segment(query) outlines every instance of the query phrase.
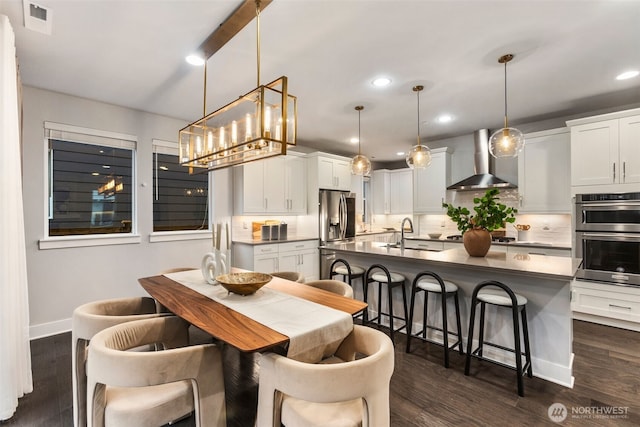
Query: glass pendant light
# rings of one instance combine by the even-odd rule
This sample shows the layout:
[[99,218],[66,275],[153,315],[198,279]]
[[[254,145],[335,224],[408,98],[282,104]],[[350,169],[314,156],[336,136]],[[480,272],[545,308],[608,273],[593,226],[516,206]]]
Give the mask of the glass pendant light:
[[504,157],[516,157],[524,146],[525,142],[524,136],[520,130],[508,127],[507,106],[507,70],[506,72],[507,63],[513,59],[514,54],[507,54],[500,57],[498,62],[504,64],[505,75],[504,104],[505,108],[504,127],[493,133],[489,140],[489,150],[492,156],[497,158]]
[[431,153],[429,147],[421,144],[420,133],[420,92],[425,88],[421,85],[413,86],[413,91],[417,93],[417,116],[418,122],[417,143],[409,152],[406,158],[406,162],[410,169],[423,169],[430,165],[431,161]]
[[371,169],[371,163],[369,159],[365,156],[361,154],[361,147],[360,124],[360,118],[361,112],[364,108],[364,106],[356,106],[355,109],[358,113],[358,155],[354,156],[351,161],[351,174],[356,175],[366,176],[370,175]]

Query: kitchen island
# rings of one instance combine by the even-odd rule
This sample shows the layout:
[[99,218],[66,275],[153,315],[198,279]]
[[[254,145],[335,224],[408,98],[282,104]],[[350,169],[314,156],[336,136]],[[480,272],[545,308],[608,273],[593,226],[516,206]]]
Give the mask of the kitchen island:
[[[409,296],[411,283],[416,274],[424,270],[432,271],[457,284],[460,290],[461,316],[465,350],[471,296],[476,285],[485,280],[500,281],[528,299],[527,310],[534,376],[569,387],[573,387],[572,364],[573,360],[572,341],[571,283],[580,260],[574,258],[489,251],[486,257],[470,257],[462,247],[438,252],[395,248],[385,243],[368,242],[330,244],[320,248],[322,260],[330,261],[334,256],[366,268],[374,264],[382,264],[391,271],[403,274],[407,280],[406,285]],[[501,310],[496,314],[496,307],[488,306],[487,311],[487,327],[485,331],[485,339],[513,348],[511,317]],[[497,349],[485,348],[485,355],[505,363],[514,364],[513,355]],[[440,310],[439,303],[432,297],[429,302],[429,323],[439,324]],[[416,297],[416,306],[413,331],[421,329],[422,317],[422,293]],[[402,313],[401,298],[394,294],[394,313]],[[354,284],[355,297],[363,299],[363,290],[359,281]],[[376,293],[370,291],[369,307],[377,307]],[[328,277],[328,265],[322,265],[321,277]],[[383,310],[385,310],[386,296],[383,300]],[[437,340],[442,337],[435,335],[431,337]],[[449,325],[455,325],[451,317]]]

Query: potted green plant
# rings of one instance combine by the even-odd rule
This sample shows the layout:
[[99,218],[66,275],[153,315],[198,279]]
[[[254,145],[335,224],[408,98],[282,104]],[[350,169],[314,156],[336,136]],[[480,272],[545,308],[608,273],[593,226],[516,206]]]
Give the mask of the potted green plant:
[[473,214],[465,207],[456,207],[447,203],[443,203],[442,206],[447,209],[447,214],[456,224],[463,237],[463,244],[469,255],[481,257],[485,256],[489,249],[491,244],[491,237],[490,232],[503,227],[507,223],[514,223],[516,218],[517,209],[499,203],[498,199],[499,189],[493,188],[486,191],[485,196],[474,198]]

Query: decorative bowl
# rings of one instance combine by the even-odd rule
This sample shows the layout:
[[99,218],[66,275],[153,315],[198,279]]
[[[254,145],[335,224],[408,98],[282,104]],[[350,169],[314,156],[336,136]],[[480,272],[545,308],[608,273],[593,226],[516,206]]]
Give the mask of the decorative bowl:
[[249,295],[254,293],[271,280],[272,276],[268,274],[252,272],[242,272],[240,273],[233,273],[217,276],[216,279],[225,289],[232,293],[243,295]]
[[441,237],[442,233],[428,233],[428,236],[433,239],[437,239]]

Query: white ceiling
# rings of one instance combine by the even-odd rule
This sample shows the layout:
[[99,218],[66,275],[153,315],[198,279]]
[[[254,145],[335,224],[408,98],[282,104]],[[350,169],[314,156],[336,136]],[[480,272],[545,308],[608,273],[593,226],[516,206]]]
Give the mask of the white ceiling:
[[[291,93],[298,97],[299,120],[298,129],[299,144],[343,154],[357,153],[357,146],[347,141],[358,133],[355,106],[362,103],[362,152],[378,161],[397,160],[396,151],[407,150],[415,143],[418,126],[414,85],[422,83],[420,132],[424,143],[485,128],[502,127],[504,70],[497,60],[504,53],[516,54],[508,69],[509,116],[511,125],[640,103],[640,77],[617,82],[614,76],[628,69],[640,69],[640,1],[520,0],[505,1],[349,0],[276,0],[261,13],[261,84],[287,74]],[[241,0],[192,1],[188,0],[84,1],[38,0],[34,2],[51,9],[53,20],[52,36],[25,29],[21,0],[1,0],[0,13],[8,15],[14,28],[23,84],[183,119],[190,122],[202,116],[203,69],[190,66],[183,60],[239,5]],[[207,112],[211,112],[257,86],[255,19],[208,61]],[[387,88],[373,88],[371,81],[382,74],[393,79]],[[447,125],[436,123],[435,118],[445,112],[456,118]]]

